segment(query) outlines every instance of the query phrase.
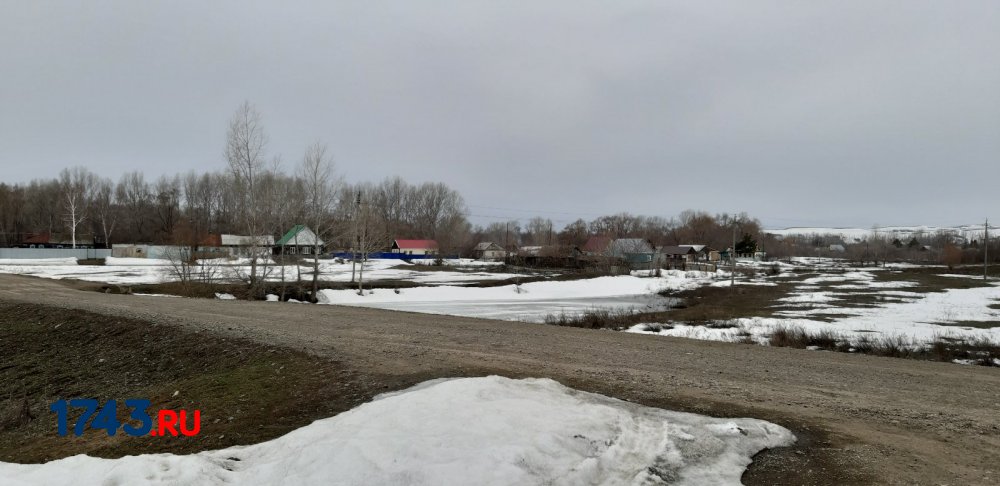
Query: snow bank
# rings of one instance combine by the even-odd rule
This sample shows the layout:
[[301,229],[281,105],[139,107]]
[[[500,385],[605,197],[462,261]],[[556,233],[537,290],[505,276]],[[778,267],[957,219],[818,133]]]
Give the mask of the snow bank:
[[164,259],[144,258],[109,257],[105,258],[105,265],[112,266],[167,266],[171,264],[169,260]]
[[33,265],[37,266],[56,265],[77,265],[77,258],[46,258],[44,259],[0,259],[0,265]]
[[39,465],[0,464],[0,475],[11,485],[174,484],[316,485],[321,484],[474,484],[497,485],[548,484],[737,484],[752,456],[764,448],[792,445],[796,438],[785,428],[756,419],[721,419],[651,408],[567,388],[547,378],[518,380],[494,377],[428,381],[401,393],[388,394],[332,418],[321,420],[266,443],[182,456],[167,454],[132,456],[111,460],[80,455]]
[[700,272],[666,272],[662,278],[643,278],[632,276],[615,276],[567,281],[542,281],[523,284],[484,288],[448,286],[424,287],[401,289],[374,289],[360,297],[355,290],[341,290],[323,289],[318,294],[319,302],[323,304],[358,305],[393,302],[422,302],[489,301],[573,299],[651,294],[666,290],[677,290],[696,287],[707,282],[712,274]]

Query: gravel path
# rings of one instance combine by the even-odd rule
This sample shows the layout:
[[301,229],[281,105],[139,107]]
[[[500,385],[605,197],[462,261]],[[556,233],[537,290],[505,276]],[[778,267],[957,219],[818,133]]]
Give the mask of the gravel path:
[[571,386],[649,405],[720,416],[749,416],[777,422],[795,431],[801,441],[793,448],[760,454],[743,481],[749,484],[995,484],[1000,483],[1000,369],[908,360],[649,336],[601,330],[591,330],[336,306],[116,295],[78,290],[72,283],[0,274],[0,300],[40,303],[147,320],[158,324],[190,326],[306,350],[341,360],[360,371],[386,376],[435,377],[492,373],[514,376],[550,377]]

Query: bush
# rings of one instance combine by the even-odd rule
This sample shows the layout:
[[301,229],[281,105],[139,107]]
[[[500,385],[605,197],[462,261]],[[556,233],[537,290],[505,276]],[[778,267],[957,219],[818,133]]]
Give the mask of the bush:
[[547,324],[571,327],[591,328],[592,329],[604,328],[621,329],[632,325],[636,323],[637,314],[634,309],[593,309],[579,314],[567,314],[563,311],[558,314],[550,314],[546,315],[543,322]]

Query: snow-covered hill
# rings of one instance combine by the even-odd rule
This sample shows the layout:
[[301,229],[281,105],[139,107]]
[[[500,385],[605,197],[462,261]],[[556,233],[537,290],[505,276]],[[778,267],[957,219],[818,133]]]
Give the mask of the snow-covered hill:
[[[940,233],[947,233],[959,239],[976,240],[983,238],[984,224],[977,225],[964,225],[948,227],[930,226],[878,226],[866,228],[795,227],[780,229],[767,229],[763,232],[781,237],[788,236],[833,236],[837,237],[846,243],[855,243],[870,238],[875,234],[905,240],[915,237],[919,239],[936,235]],[[1000,231],[998,227],[990,224],[990,233]]]

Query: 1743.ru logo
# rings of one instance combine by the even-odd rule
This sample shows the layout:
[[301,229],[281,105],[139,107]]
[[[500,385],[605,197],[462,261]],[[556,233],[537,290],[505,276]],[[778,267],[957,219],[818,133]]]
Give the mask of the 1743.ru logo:
[[[195,410],[191,413],[185,410],[176,410],[163,409],[155,411],[155,421],[148,411],[151,403],[148,399],[124,399],[125,408],[130,409],[127,422],[118,422],[118,404],[116,400],[109,400],[102,407],[97,399],[72,399],[56,401],[50,405],[50,411],[57,413],[57,434],[65,437],[68,433],[68,417],[70,408],[82,408],[83,412],[73,426],[73,434],[80,437],[87,428],[106,430],[109,436],[114,436],[120,427],[126,434],[133,436],[196,436],[200,431],[200,410]],[[135,421],[138,425],[129,424]]]

